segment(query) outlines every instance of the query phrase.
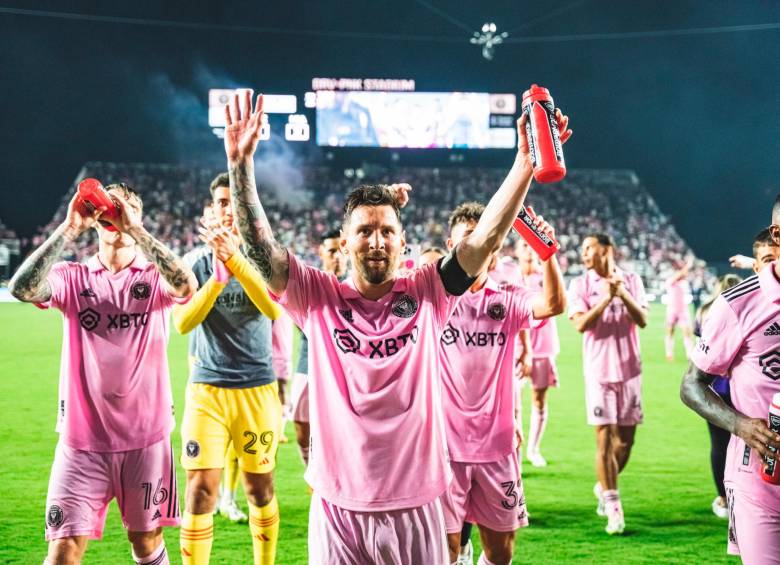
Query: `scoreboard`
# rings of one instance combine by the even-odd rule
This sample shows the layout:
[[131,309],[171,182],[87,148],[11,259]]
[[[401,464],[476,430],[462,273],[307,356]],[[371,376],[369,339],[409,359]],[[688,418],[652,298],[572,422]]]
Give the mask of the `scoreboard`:
[[[517,110],[516,95],[507,93],[461,92],[414,92],[414,81],[390,79],[329,79],[315,78],[312,83],[314,90],[302,94],[303,104],[299,105],[299,96],[294,94],[264,94],[264,113],[260,139],[282,138],[289,142],[316,142],[317,146],[339,148],[492,149],[513,149],[516,145],[515,121]],[[216,135],[223,137],[225,124],[224,106],[239,92],[241,100],[246,89],[210,89],[209,94],[208,124]],[[399,90],[374,90],[382,87],[391,87]]]

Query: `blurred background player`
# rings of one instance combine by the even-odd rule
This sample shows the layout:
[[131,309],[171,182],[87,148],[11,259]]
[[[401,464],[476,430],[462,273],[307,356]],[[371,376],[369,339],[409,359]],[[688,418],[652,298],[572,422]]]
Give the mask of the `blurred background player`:
[[[780,317],[780,264],[776,261],[759,270],[758,274],[729,289],[715,299],[702,326],[701,337],[691,356],[691,362],[682,382],[680,394],[684,403],[708,421],[730,432],[724,477],[729,513],[728,554],[740,555],[743,563],[750,565],[777,563],[780,552],[780,488],[763,480],[760,476],[769,458],[776,458],[780,445],[780,436],[767,427],[767,414],[774,395],[780,393],[776,360],[780,346],[780,332],[777,328]],[[711,387],[717,376],[729,378],[731,405],[727,404]],[[780,244],[780,196],[773,206],[770,233],[775,244]]]
[[[296,439],[304,465],[308,466],[310,431],[309,417],[308,364],[308,340],[303,332],[296,328],[300,333],[300,346],[295,376],[293,380],[291,393],[292,399],[292,417],[295,425]],[[323,272],[334,274],[338,280],[343,280],[346,276],[348,263],[346,255],[342,253],[339,245],[340,232],[337,228],[323,233],[321,243],[318,250]]]
[[[231,195],[238,224],[251,256],[272,291],[309,338],[311,373],[309,385],[312,442],[306,478],[313,488],[309,525],[309,562],[320,564],[352,562],[446,563],[448,552],[439,498],[452,478],[446,454],[437,360],[438,340],[458,300],[487,265],[510,229],[530,185],[532,170],[527,143],[522,135],[514,165],[490,201],[474,231],[437,264],[416,269],[403,278],[397,275],[405,243],[397,196],[386,185],[364,185],[353,190],[346,199],[340,246],[354,266],[347,282],[306,265],[279,244],[261,204],[255,183],[253,156],[258,143],[262,119],[262,95],[254,108],[247,91],[241,105],[237,96],[226,108],[225,148],[231,176]],[[562,141],[571,135],[566,118],[556,111]]]
[[588,423],[596,429],[596,472],[598,481],[593,489],[599,501],[597,513],[608,518],[607,534],[622,534],[626,525],[618,487],[618,476],[627,464],[634,441],[636,426],[643,421],[641,402],[641,362],[638,329],[646,326],[648,306],[642,281],[636,274],[618,268],[615,263],[614,244],[609,235],[598,233],[586,235],[582,244],[582,262],[586,270],[584,274],[571,281],[569,292],[569,316],[577,330],[583,334],[583,355]]
[[244,480],[244,490],[247,498],[255,564],[273,564],[279,525],[279,514],[272,479],[281,419],[281,409],[271,359],[271,321],[281,314],[280,308],[272,302],[261,276],[240,251],[240,239],[234,226],[227,173],[217,175],[210,185],[211,213],[203,219],[199,237],[206,244],[185,256],[201,286],[191,301],[174,309],[173,316],[177,331],[190,334],[191,373],[187,387],[182,429],[182,465],[187,472],[186,506],[180,534],[180,546],[183,563],[199,565],[209,561],[213,539],[213,516],[228,445],[233,445]]
[[665,285],[667,296],[666,332],[664,342],[667,361],[674,361],[674,338],[675,328],[679,327],[682,333],[686,354],[689,356],[693,343],[690,312],[687,300],[691,293],[691,289],[688,279],[689,272],[692,265],[692,259],[688,261],[679,260],[677,264],[678,270],[666,280]]
[[[106,187],[121,214],[110,223],[100,219],[101,210],[89,215],[81,214],[76,195],[70,202],[66,219],[51,236],[23,262],[11,281],[10,290],[17,299],[45,308],[54,307],[62,312],[65,324],[60,381],[59,411],[57,429],[60,435],[51,472],[46,511],[46,538],[50,546],[45,564],[80,563],[89,539],[101,539],[109,502],[115,497],[131,544],[134,563],[162,565],[169,563],[161,527],[179,525],[175,467],[170,440],[174,419],[166,350],[168,339],[168,315],[175,301],[191,297],[198,284],[186,264],[145,230],[142,223],[142,202],[136,193],[123,183]],[[98,253],[86,263],[56,262],[66,242],[74,241],[93,227],[99,236]]]
[[[516,454],[514,408],[514,359],[515,337],[520,329],[544,324],[546,318],[559,314],[565,309],[565,287],[554,255],[544,266],[544,285],[541,293],[517,285],[499,284],[484,271],[460,299],[441,338],[440,355],[442,368],[443,404],[446,434],[454,478],[442,500],[451,561],[459,559],[463,522],[478,523],[484,553],[479,563],[511,563],[516,529],[528,524],[521,478]],[[484,205],[472,202],[460,205],[449,217],[450,235],[446,245],[452,250],[474,231],[484,211]],[[552,228],[539,217],[539,223],[545,231],[552,234]]]
[[[529,329],[531,366],[529,375],[532,391],[532,404],[529,431],[526,446],[526,456],[534,467],[545,467],[547,463],[541,452],[541,443],[548,417],[547,389],[559,386],[556,358],[560,351],[560,345],[555,317],[550,317],[543,326]],[[516,255],[519,261],[521,278],[518,282],[532,291],[542,291],[544,279],[543,268],[537,255],[523,239],[518,239],[516,246]]]

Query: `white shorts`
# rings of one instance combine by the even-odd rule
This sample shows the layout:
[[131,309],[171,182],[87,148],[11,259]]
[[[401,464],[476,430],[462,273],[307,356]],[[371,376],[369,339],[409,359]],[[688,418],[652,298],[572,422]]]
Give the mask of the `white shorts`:
[[301,373],[295,373],[293,379],[291,392],[292,398],[292,419],[296,422],[309,422],[309,398],[308,375]]
[[408,565],[412,564],[449,565],[449,554],[441,506],[438,499],[419,507],[394,511],[368,512],[346,510],[324,500],[315,493],[311,496],[308,537],[309,565],[361,565],[366,564],[389,565]]

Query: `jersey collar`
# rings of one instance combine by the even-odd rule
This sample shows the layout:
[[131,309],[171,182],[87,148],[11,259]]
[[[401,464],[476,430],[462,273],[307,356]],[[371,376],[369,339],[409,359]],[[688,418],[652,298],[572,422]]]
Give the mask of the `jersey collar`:
[[[344,299],[353,299],[364,298],[356,288],[353,280],[351,276],[349,276],[344,280],[340,282],[340,293]],[[408,281],[407,277],[397,277],[394,282],[393,286],[388,294],[403,292],[407,291]]]
[[771,264],[766,266],[758,275],[759,283],[762,291],[769,300],[776,303],[780,301],[780,281],[775,273],[775,269],[780,263],[776,261]]
[[[130,269],[137,271],[141,271],[146,269],[149,263],[149,261],[139,252],[137,252],[135,257],[129,266]],[[99,259],[98,254],[94,254],[87,262],[87,268],[92,273],[101,271],[106,269]]]

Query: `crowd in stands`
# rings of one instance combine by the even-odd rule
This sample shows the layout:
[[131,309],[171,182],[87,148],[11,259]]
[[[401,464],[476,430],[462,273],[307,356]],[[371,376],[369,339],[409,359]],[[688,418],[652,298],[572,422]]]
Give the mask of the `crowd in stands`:
[[[296,167],[295,174],[281,174],[279,170],[258,170],[258,182],[262,201],[278,239],[308,261],[316,263],[316,250],[319,233],[340,224],[343,198],[350,189],[362,183],[408,182],[414,187],[409,204],[402,214],[408,242],[424,247],[443,245],[446,238],[448,214],[458,204],[469,199],[486,203],[505,177],[506,170],[489,168],[386,168],[372,165],[357,169],[336,169],[332,167]],[[554,225],[561,248],[559,258],[565,277],[576,276],[582,271],[579,253],[582,238],[589,232],[608,232],[614,237],[619,253],[619,264],[641,275],[650,291],[662,292],[662,282],[672,271],[676,262],[691,255],[691,251],[634,173],[627,170],[570,170],[564,180],[554,185],[533,185],[526,202]],[[198,219],[210,198],[208,186],[219,170],[173,165],[92,162],[85,165],[78,178],[95,177],[106,183],[124,182],[136,189],[144,200],[145,226],[182,255],[200,243],[197,237]],[[75,186],[63,194],[62,202],[50,223],[41,227],[33,238],[22,241],[23,254],[38,246],[63,219]],[[66,259],[80,261],[96,252],[96,238],[92,235],[66,247]],[[706,275],[700,266],[694,273],[694,281]]]

